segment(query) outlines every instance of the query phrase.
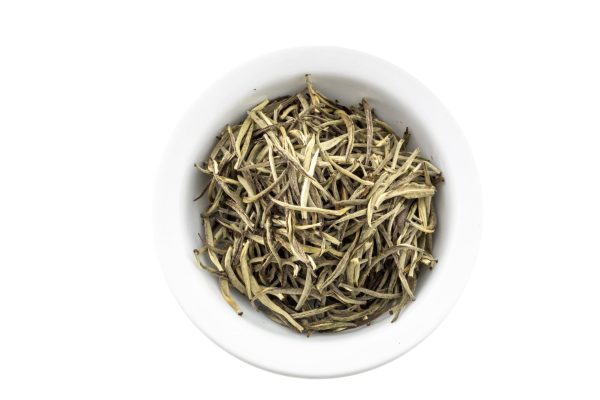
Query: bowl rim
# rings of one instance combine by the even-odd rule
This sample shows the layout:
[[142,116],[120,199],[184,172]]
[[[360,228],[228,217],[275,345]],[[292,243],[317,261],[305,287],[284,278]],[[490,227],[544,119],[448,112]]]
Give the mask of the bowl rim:
[[[341,47],[323,46],[303,46],[281,49],[258,56],[224,73],[204,90],[181,118],[171,135],[159,165],[155,187],[153,210],[155,247],[165,277],[172,293],[188,317],[210,340],[229,353],[250,364],[272,372],[290,376],[314,378],[323,378],[345,376],[363,372],[385,364],[399,357],[413,348],[431,334],[444,319],[456,303],[466,284],[474,266],[480,241],[482,220],[481,187],[475,163],[468,144],[458,125],[438,98],[418,80],[395,65],[381,58],[359,51]],[[352,57],[362,59],[361,64],[376,65],[391,74],[396,74],[415,88],[442,114],[449,127],[455,134],[463,153],[465,185],[471,196],[464,208],[468,207],[469,217],[465,223],[468,227],[471,246],[470,250],[463,249],[466,261],[460,270],[460,276],[453,279],[453,291],[444,297],[445,302],[436,309],[436,313],[428,321],[427,325],[419,328],[412,338],[385,355],[379,354],[376,358],[366,359],[360,365],[339,363],[334,367],[307,369],[307,362],[300,365],[276,363],[273,357],[267,358],[248,353],[232,337],[223,338],[195,314],[182,286],[181,277],[175,273],[172,261],[175,247],[167,219],[171,217],[167,211],[173,200],[166,197],[164,188],[173,178],[169,171],[170,154],[178,147],[178,137],[187,120],[194,117],[200,105],[213,94],[217,93],[235,76],[244,75],[258,65],[266,64],[275,59],[299,54],[317,56],[327,54],[327,58],[342,57]]]

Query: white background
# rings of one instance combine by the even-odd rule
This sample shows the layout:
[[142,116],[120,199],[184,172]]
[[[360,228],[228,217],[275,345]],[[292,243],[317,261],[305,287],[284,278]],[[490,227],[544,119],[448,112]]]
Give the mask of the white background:
[[[0,399],[181,399],[202,398],[297,399],[316,398],[541,398],[598,398],[600,394],[600,266],[598,260],[598,167],[600,151],[600,15],[592,2],[473,2],[303,1],[192,2],[108,1],[0,2]],[[151,226],[152,191],[158,162],[171,131],[183,112],[215,77],[252,56],[285,47],[312,44],[340,45],[366,51],[392,61],[424,82],[446,105],[463,128],[476,158],[483,185],[485,219],[478,263],[465,292],[449,317],[426,341],[400,359],[373,371],[341,379],[309,381],[275,375],[242,363],[215,346],[188,321],[167,288],[154,253]]]

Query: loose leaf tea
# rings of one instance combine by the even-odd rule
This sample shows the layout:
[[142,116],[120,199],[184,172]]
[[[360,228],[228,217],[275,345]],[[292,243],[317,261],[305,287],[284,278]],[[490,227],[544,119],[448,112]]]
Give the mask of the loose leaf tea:
[[[433,234],[438,220],[431,201],[441,180],[441,171],[417,149],[407,151],[408,130],[399,138],[388,124],[378,119],[365,99],[359,106],[348,108],[330,100],[317,90],[307,75],[307,88],[296,95],[263,102],[248,111],[242,123],[228,126],[220,133],[207,161],[195,167],[211,178],[202,195],[208,195],[209,205],[203,213],[203,246],[193,251],[199,266],[217,276],[220,290],[225,300],[237,314],[243,314],[230,293],[230,286],[247,297],[255,307],[265,312],[272,320],[301,332],[330,331],[336,332],[368,324],[385,313],[391,313],[395,322],[404,307],[413,300],[420,266],[433,267],[437,261],[432,255]],[[211,265],[206,265],[200,256],[206,254]]]

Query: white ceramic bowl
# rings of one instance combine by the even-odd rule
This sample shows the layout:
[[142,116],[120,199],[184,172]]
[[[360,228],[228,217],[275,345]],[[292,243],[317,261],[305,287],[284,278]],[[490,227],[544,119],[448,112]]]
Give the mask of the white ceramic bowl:
[[[440,102],[426,87],[397,67],[378,58],[356,51],[332,47],[308,47],[287,49],[259,57],[233,70],[215,82],[192,106],[177,126],[160,167],[155,200],[155,235],[158,254],[170,287],[185,312],[201,331],[225,350],[251,364],[277,373],[306,377],[333,377],[361,372],[393,360],[409,350],[430,334],[448,313],[466,284],[475,260],[480,234],[480,190],[475,165],[467,144],[456,123]],[[247,109],[264,99],[294,93],[303,87],[305,73],[311,73],[314,84],[328,96],[345,104],[356,104],[365,96],[378,116],[401,132],[408,125],[413,134],[411,143],[420,147],[442,170],[446,179],[435,198],[440,223],[434,239],[434,254],[440,261],[431,273],[424,268],[417,288],[416,301],[409,305],[396,323],[381,319],[368,327],[337,334],[315,334],[309,338],[275,324],[240,298],[239,303],[245,314],[238,317],[221,298],[215,278],[195,266],[192,251],[198,244],[197,234],[200,230],[200,204],[192,202],[201,189],[202,177],[193,167],[194,162],[205,160],[215,141],[216,134],[228,123],[240,120]]]

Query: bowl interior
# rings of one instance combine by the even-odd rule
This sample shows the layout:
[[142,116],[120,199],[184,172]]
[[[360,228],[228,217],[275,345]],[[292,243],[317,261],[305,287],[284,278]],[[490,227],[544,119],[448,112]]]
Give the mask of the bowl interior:
[[[474,263],[480,230],[480,200],[478,179],[468,146],[455,122],[437,98],[415,79],[393,65],[364,53],[332,47],[309,47],[284,50],[255,59],[232,71],[214,83],[188,111],[177,126],[160,167],[155,200],[155,227],[156,247],[169,286],[189,318],[213,341],[242,360],[275,372],[304,377],[331,377],[360,372],[392,360],[419,343],[440,323],[456,301],[466,282]],[[408,126],[413,135],[409,146],[417,146],[442,169],[445,179],[434,200],[440,222],[434,240],[434,255],[440,260],[433,271],[422,270],[416,293],[418,299],[407,307],[397,322],[391,325],[386,317],[370,326],[337,334],[315,334],[308,338],[278,325],[254,310],[244,298],[237,299],[245,314],[239,318],[221,298],[215,277],[195,267],[192,250],[200,244],[196,234],[201,231],[200,214],[206,203],[192,201],[201,191],[205,179],[192,165],[205,159],[215,143],[215,137],[226,124],[240,121],[248,109],[264,99],[295,93],[305,87],[305,73],[310,73],[316,87],[329,97],[347,105],[357,104],[364,96],[372,105],[378,117],[387,122],[400,134]]]
[[[185,219],[187,226],[188,250],[199,246],[198,234],[203,231],[200,214],[209,205],[206,197],[192,203],[208,182],[207,178],[192,167],[193,162],[205,161],[216,142],[215,137],[226,124],[234,124],[242,121],[247,111],[266,98],[271,99],[284,95],[294,94],[305,88],[305,80],[302,74],[273,81],[239,94],[226,109],[222,109],[214,124],[197,133],[202,142],[194,150],[194,159],[190,160],[185,187],[187,191],[184,197],[188,199],[185,208]],[[444,160],[433,136],[419,120],[418,116],[406,104],[409,100],[389,92],[384,86],[375,86],[358,78],[331,74],[313,74],[312,78],[315,87],[331,99],[338,100],[345,105],[357,105],[364,97],[368,100],[377,116],[392,126],[396,132],[401,135],[407,127],[412,134],[408,148],[420,147],[423,155],[432,159],[444,171]],[[449,200],[443,182],[433,201],[440,221],[434,237],[434,255],[440,259],[443,267],[444,253],[447,243],[447,227],[452,225],[452,213],[448,213]],[[245,297],[232,289],[232,293],[244,312],[243,321],[276,334],[289,335],[297,338],[298,334],[269,320],[264,314],[255,312]],[[380,324],[390,317],[386,314],[370,325],[333,334],[324,334],[316,333],[310,340],[333,340],[340,335],[352,335],[363,329],[374,330],[374,325],[382,329],[390,328]],[[427,282],[435,272],[425,268],[421,268],[416,294],[419,298],[426,294]],[[207,274],[198,279],[206,280],[208,295],[222,301],[216,280]],[[223,312],[230,318],[239,318],[225,305],[214,312]],[[414,307],[410,304],[405,313]],[[210,263],[206,256],[205,262]]]

